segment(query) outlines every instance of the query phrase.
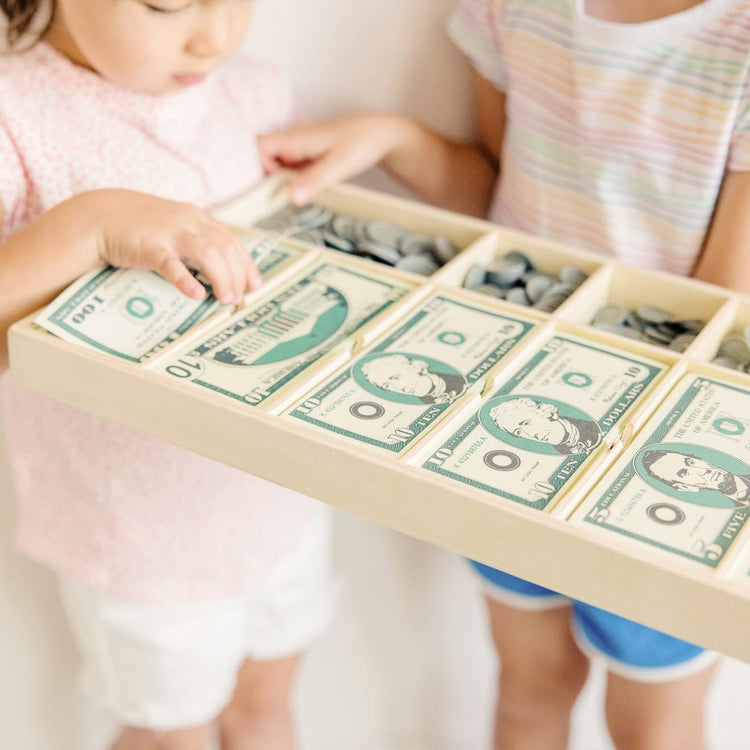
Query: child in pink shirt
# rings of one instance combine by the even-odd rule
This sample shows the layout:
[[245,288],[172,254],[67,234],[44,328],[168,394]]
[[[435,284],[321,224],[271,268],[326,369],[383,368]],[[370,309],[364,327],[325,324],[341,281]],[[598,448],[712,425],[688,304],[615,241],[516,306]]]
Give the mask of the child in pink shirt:
[[[0,383],[18,504],[18,543],[22,551],[51,567],[59,576],[62,595],[83,657],[85,685],[125,725],[114,750],[203,750],[218,716],[223,749],[262,747],[268,750],[288,750],[294,743],[287,699],[300,654],[331,619],[333,595],[328,560],[328,517],[322,506],[298,494],[22,389],[5,376]],[[221,302],[232,304],[260,281],[239,240],[202,210],[230,199],[252,186],[264,175],[256,147],[256,134],[292,123],[296,112],[285,80],[267,64],[235,53],[248,25],[251,0],[57,0],[40,39],[27,45],[28,24],[44,20],[42,0],[0,0],[9,21],[8,40],[17,52],[0,58],[0,370],[6,370],[5,332],[13,321],[49,301],[62,286],[98,263],[154,269],[195,299],[204,293],[182,261],[201,265]]]

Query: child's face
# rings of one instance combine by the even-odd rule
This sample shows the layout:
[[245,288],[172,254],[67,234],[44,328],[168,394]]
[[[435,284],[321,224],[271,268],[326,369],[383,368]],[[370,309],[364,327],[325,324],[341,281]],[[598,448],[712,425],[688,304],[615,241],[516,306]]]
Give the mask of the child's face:
[[239,46],[249,22],[252,0],[58,0],[54,22],[46,37],[49,42],[76,63],[92,69],[106,79],[131,90],[156,94],[172,92],[201,82],[204,76],[225,61]]

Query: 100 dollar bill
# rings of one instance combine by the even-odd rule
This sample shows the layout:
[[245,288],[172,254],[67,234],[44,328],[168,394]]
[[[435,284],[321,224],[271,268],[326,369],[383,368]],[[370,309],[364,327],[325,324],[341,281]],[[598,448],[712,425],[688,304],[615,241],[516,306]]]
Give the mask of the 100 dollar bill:
[[44,309],[34,322],[41,327],[63,339],[97,351],[135,362],[141,361],[152,351],[176,340],[187,330],[216,309],[220,305],[212,295],[197,301],[186,296],[156,273],[144,270],[120,269],[110,267],[88,274],[63,292]]
[[712,378],[689,375],[683,377],[663,405],[640,433],[646,437],[629,448],[592,494],[571,519],[608,535],[620,535],[639,540],[654,548],[668,551],[712,567],[718,565],[746,524],[750,513],[750,390]]
[[412,290],[413,286],[371,269],[367,273],[332,262],[323,262],[284,286],[263,302],[234,316],[222,326],[207,333],[203,339],[185,346],[154,364],[154,371],[253,405],[261,403],[309,367],[340,342],[382,313]]
[[465,484],[538,509],[548,508],[590,455],[606,442],[606,438],[642,398],[665,368],[665,364],[559,334],[549,340],[463,424],[436,448],[423,464],[423,468]]
[[443,412],[486,374],[534,325],[531,321],[508,316],[493,310],[442,295],[437,295],[427,300],[396,330],[290,411],[288,416],[370,446],[392,452],[401,452],[434,423]]
[[[39,326],[65,340],[130,361],[142,361],[155,351],[173,342],[219,307],[219,302],[209,293],[203,301],[189,298],[153,271],[108,267],[87,274],[65,290],[43,310],[34,322]],[[265,280],[279,272],[303,255],[302,250],[283,242],[248,237],[243,241]]]

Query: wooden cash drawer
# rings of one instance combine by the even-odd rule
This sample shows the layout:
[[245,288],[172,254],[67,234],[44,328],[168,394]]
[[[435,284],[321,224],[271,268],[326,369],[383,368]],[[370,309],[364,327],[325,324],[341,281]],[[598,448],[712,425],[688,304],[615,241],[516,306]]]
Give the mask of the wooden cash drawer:
[[[34,326],[34,315],[13,325],[9,335],[12,378],[24,386],[302,492],[392,528],[741,659],[750,660],[745,624],[750,620],[750,537],[744,504],[728,515],[726,545],[708,560],[645,541],[636,534],[612,533],[586,519],[591,507],[615,485],[631,455],[638,455],[662,428],[655,422],[693,379],[714,383],[724,395],[718,427],[735,453],[722,469],[750,464],[750,443],[743,435],[750,422],[750,376],[710,364],[725,334],[750,324],[750,299],[693,280],[628,268],[594,254],[504,229],[496,225],[350,185],[331,189],[319,201],[330,210],[393,223],[409,231],[444,235],[464,251],[428,279],[295,241],[271,239],[252,225],[285,205],[283,182],[272,180],[216,212],[222,220],[245,231],[249,245],[290,247],[290,255],[270,272],[264,289],[247,296],[242,311],[219,310],[142,362],[128,361],[64,341]],[[362,362],[399,348],[400,336],[441,306],[453,304],[494,322],[488,328],[513,332],[513,342],[495,358],[479,358],[482,371],[436,409],[427,428],[396,449],[348,437],[346,429],[323,429],[307,418],[321,403],[322,389],[357,369],[362,386]],[[289,288],[324,265],[399,286],[403,292],[278,388],[257,400],[230,397],[220,388],[199,386],[192,377],[170,377],[167,369],[200,349],[213,335],[223,335],[245,316],[287,294]],[[442,468],[473,421],[492,429],[488,416],[501,420],[494,408],[517,395],[560,404],[563,418],[595,412],[581,393],[593,386],[598,398],[612,397],[611,414],[604,401],[596,406],[601,434],[583,453],[559,454],[560,487],[555,493],[540,492],[550,483],[536,482],[526,502],[501,491],[523,450],[540,453],[527,470],[559,457],[504,430],[472,442],[454,462],[463,467],[486,442],[500,440],[508,449],[493,449],[481,458],[499,477],[496,484],[466,483]],[[545,313],[461,289],[468,267],[490,261],[513,249],[523,249],[540,269],[552,274],[567,264],[577,265],[589,277],[556,311]],[[707,324],[683,353],[591,328],[591,318],[602,304],[641,305],[660,300],[674,313],[704,318]],[[654,485],[645,493],[652,517],[674,532],[684,499]],[[619,363],[640,385],[629,402],[618,389]],[[569,386],[582,389],[575,409],[552,381],[565,370]],[[468,338],[473,323],[457,324],[446,339],[453,345]],[[713,422],[698,410],[685,429]],[[601,363],[585,373],[586,361]]]

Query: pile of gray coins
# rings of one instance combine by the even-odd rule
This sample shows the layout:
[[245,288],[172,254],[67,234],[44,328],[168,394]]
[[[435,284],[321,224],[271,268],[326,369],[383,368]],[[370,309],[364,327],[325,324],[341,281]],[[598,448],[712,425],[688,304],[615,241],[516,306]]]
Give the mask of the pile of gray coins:
[[587,277],[581,270],[571,265],[564,266],[556,277],[540,272],[528,256],[517,250],[513,250],[501,257],[496,258],[486,265],[475,264],[470,267],[464,280],[463,286],[468,289],[546,312],[552,312],[580,286]]
[[617,305],[608,305],[598,310],[591,323],[595,328],[652,344],[665,347],[678,352],[684,352],[704,326],[704,321],[693,319],[679,319],[667,311],[654,306],[642,305],[633,310]]
[[750,372],[750,326],[747,326],[742,334],[738,333],[734,333],[726,336],[719,347],[716,357],[712,360],[714,364],[744,372]]
[[286,236],[384,263],[404,271],[426,276],[430,275],[458,254],[459,250],[450,240],[442,236],[429,236],[425,234],[408,232],[389,222],[374,220],[359,220],[343,214],[337,214],[319,205],[312,204],[305,207],[287,207],[256,224],[261,228],[283,232]]

